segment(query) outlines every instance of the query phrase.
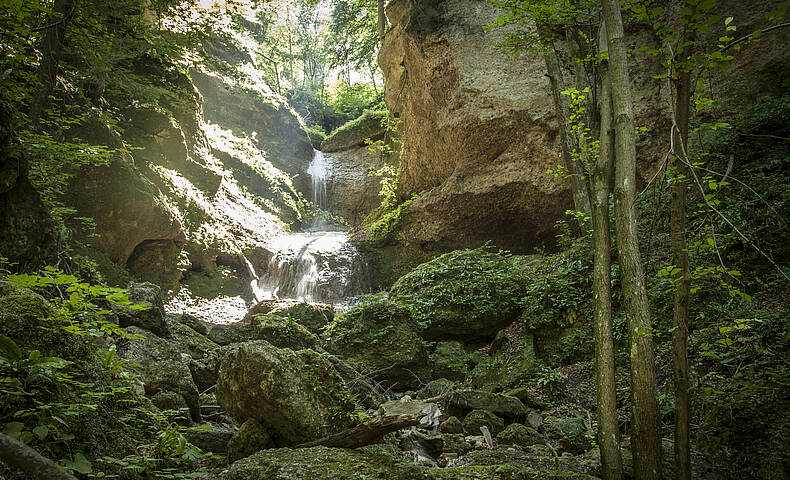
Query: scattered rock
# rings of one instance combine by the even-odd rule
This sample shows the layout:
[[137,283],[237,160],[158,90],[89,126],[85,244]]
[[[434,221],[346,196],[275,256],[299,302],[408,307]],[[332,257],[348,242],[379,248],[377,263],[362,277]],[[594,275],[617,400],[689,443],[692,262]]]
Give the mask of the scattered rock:
[[166,321],[160,286],[149,283],[132,283],[128,284],[127,291],[128,299],[138,306],[133,307],[111,303],[111,307],[118,319],[119,325],[123,327],[136,326],[148,330],[161,337],[169,336],[170,331]]
[[509,425],[501,432],[497,436],[497,440],[500,444],[509,445],[515,445],[523,447],[530,446],[537,443],[541,443],[543,440],[540,434],[533,428],[516,423],[514,423]]
[[465,436],[459,433],[459,434],[442,434],[443,442],[443,453],[454,453],[458,455],[463,455],[472,449],[472,445],[466,441]]
[[464,433],[468,435],[480,435],[482,426],[486,426],[493,435],[497,435],[504,429],[505,421],[490,411],[480,410],[472,410],[464,419],[462,423]]
[[456,390],[448,397],[448,405],[453,408],[459,409],[463,411],[480,410],[485,410],[510,419],[521,419],[526,418],[528,411],[521,401],[514,397],[477,390]]
[[180,362],[172,361],[163,361],[151,365],[146,371],[144,378],[146,395],[154,395],[161,391],[170,391],[180,394],[184,399],[189,409],[192,420],[200,423],[201,417],[199,402],[199,393],[187,366]]
[[550,433],[558,437],[560,442],[560,446],[565,450],[573,454],[581,454],[587,451],[591,448],[590,438],[587,437],[588,431],[585,421],[580,417],[558,418],[550,417],[546,419],[550,426]]
[[207,336],[210,340],[222,346],[229,345],[233,343],[239,343],[248,341],[252,339],[252,328],[249,323],[237,322],[237,323],[213,325],[210,329]]
[[522,401],[523,404],[528,407],[540,410],[545,410],[548,406],[546,401],[534,390],[528,387],[519,387],[505,392],[506,395],[515,397]]
[[296,321],[312,333],[316,335],[320,334],[323,328],[327,326],[333,320],[335,315],[333,306],[330,304],[312,304],[302,302],[287,306],[279,306],[271,310],[270,313],[289,318]]
[[273,441],[263,425],[255,419],[249,418],[243,423],[240,428],[228,441],[227,445],[228,461],[231,462],[244,458],[260,450],[272,448],[275,446]]
[[224,425],[219,425],[211,423],[207,423],[202,425],[191,428],[185,431],[184,435],[187,440],[205,452],[210,452],[216,454],[224,454],[228,453],[228,444],[235,432],[234,428]]
[[527,424],[534,429],[538,429],[543,423],[543,417],[536,411],[533,410],[528,413],[527,418]]
[[256,315],[251,319],[251,323],[253,331],[252,335],[255,340],[264,340],[279,348],[290,348],[294,350],[307,349],[321,350],[320,345],[320,339],[303,326],[291,318],[279,315],[275,313],[271,313],[266,315]]
[[461,422],[458,418],[454,416],[450,416],[449,418],[440,424],[439,430],[443,433],[450,434],[456,434],[463,433],[463,427]]

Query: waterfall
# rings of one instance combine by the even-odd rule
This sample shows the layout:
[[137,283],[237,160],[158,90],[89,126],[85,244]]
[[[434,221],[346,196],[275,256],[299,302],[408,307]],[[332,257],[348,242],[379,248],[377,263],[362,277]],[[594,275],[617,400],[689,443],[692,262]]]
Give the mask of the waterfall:
[[[313,225],[307,232],[280,235],[272,240],[268,247],[274,254],[269,262],[266,274],[257,283],[257,290],[264,299],[289,298],[309,302],[343,302],[366,291],[369,287],[366,265],[356,247],[349,243],[347,232],[330,231],[330,226],[323,220],[322,215],[316,215]],[[316,150],[307,171],[312,180],[313,204],[325,211],[328,205],[327,180],[331,174],[331,164],[322,152]]]

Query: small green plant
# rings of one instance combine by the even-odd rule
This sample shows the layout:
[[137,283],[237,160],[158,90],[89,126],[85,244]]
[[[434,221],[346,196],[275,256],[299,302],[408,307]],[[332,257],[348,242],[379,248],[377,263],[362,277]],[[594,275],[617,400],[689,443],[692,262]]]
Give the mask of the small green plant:
[[537,386],[547,391],[552,397],[556,397],[564,388],[564,384],[567,379],[567,375],[563,374],[559,369],[554,369],[547,366],[542,366],[538,371],[536,382]]

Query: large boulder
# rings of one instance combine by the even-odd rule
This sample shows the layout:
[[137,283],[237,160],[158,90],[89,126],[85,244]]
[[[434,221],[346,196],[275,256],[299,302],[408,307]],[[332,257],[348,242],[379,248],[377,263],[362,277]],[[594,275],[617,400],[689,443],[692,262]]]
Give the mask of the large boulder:
[[472,410],[464,419],[462,423],[464,434],[472,436],[481,434],[481,427],[486,426],[492,435],[498,435],[504,428],[504,420],[498,416],[486,410]]
[[207,335],[208,339],[219,345],[224,346],[236,343],[240,343],[248,341],[252,339],[252,328],[250,324],[241,322],[226,324],[219,324],[211,326]]
[[260,450],[274,447],[273,441],[263,425],[253,418],[249,418],[242,424],[240,428],[232,437],[227,444],[228,461],[232,462],[248,456]]
[[310,349],[297,352],[288,349],[279,349],[264,341],[253,341],[241,344],[226,355],[221,365],[216,391],[217,400],[240,424],[250,418],[256,419],[268,430],[278,445],[293,445],[336,433],[354,425],[356,419],[354,411],[359,407],[341,378],[325,358]]
[[375,378],[379,378],[406,388],[419,385],[427,365],[428,358],[424,342],[420,335],[420,328],[411,317],[409,310],[387,298],[385,294],[368,296],[358,305],[338,316],[324,331],[325,347],[328,351],[342,357],[350,364],[362,373],[373,372]]
[[327,137],[321,144],[321,150],[325,152],[336,152],[353,148],[365,146],[367,140],[376,141],[384,138],[387,129],[382,124],[386,119],[388,114],[386,110],[375,111],[367,110],[359,117],[350,121],[338,128]]
[[279,348],[289,348],[294,350],[307,349],[319,350],[321,342],[319,338],[304,327],[291,318],[272,313],[265,315],[258,315],[252,318],[251,324],[253,329],[252,335],[255,340],[264,340]]
[[457,409],[463,411],[480,410],[484,410],[492,412],[500,416],[510,419],[522,419],[527,417],[528,410],[519,399],[506,395],[491,393],[479,390],[466,389],[464,390],[456,390],[449,394],[447,401],[448,406],[453,409]]
[[314,334],[319,335],[322,329],[334,319],[335,313],[332,304],[318,304],[312,303],[300,302],[295,304],[287,306],[279,306],[271,310],[271,313],[284,317],[290,318],[303,326],[308,330]]
[[430,339],[461,338],[466,339],[482,339],[493,338],[499,330],[515,320],[520,310],[520,300],[524,290],[522,273],[501,254],[490,252],[483,248],[471,250],[461,250],[448,253],[421,265],[398,280],[391,289],[390,299],[410,309],[415,320],[425,328],[424,335]]

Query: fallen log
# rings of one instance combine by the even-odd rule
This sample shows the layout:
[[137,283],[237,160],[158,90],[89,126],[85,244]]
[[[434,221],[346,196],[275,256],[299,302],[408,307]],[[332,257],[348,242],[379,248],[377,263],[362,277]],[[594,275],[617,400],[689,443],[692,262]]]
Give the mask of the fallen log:
[[322,446],[338,448],[356,448],[380,442],[384,435],[406,428],[418,425],[424,414],[406,414],[400,415],[382,416],[363,423],[355,427],[333,435],[309,442],[298,445],[297,448],[306,448],[318,446]]
[[0,461],[7,466],[21,471],[33,479],[38,480],[78,480],[65,469],[54,462],[44,457],[39,453],[33,449],[9,436],[0,433]]

